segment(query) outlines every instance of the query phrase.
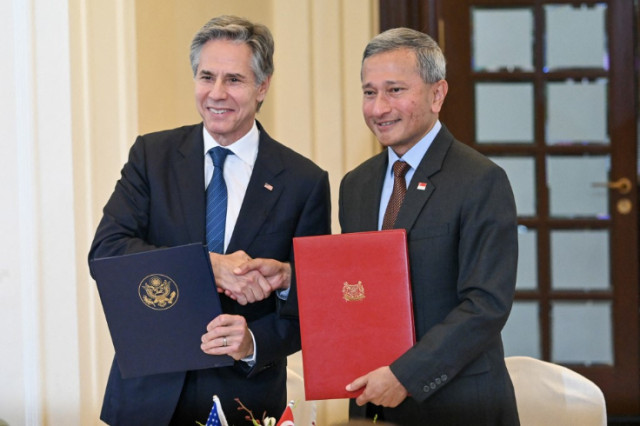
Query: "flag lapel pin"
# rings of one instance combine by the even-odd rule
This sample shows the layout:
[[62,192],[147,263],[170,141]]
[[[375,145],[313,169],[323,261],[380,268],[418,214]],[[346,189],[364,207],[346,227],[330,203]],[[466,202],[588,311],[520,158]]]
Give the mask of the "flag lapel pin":
[[417,186],[417,190],[425,191],[424,190],[426,189],[427,185],[427,183],[423,182],[419,182]]
[[265,188],[270,191],[273,191],[273,186],[271,184],[267,183],[264,184],[264,188]]

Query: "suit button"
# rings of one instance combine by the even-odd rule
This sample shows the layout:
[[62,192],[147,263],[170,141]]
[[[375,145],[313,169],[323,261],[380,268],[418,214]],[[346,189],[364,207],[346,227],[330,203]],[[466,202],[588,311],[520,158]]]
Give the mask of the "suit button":
[[424,393],[425,392],[429,392],[430,390],[429,386],[425,385],[423,388]]
[[439,385],[441,384],[441,380],[440,378],[436,378],[435,381],[436,384]]
[[433,383],[430,383],[431,390],[432,389],[436,389],[436,384],[432,382]]
[[444,373],[441,377],[441,379],[443,382],[448,380],[448,376],[445,374]]

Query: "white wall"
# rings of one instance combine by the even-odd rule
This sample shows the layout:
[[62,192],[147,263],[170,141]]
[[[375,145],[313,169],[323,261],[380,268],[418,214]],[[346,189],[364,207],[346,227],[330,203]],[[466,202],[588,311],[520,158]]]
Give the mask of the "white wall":
[[0,213],[2,239],[0,263],[2,341],[0,345],[0,375],[2,382],[0,393],[0,417],[11,424],[77,424],[79,420],[79,354],[75,230],[74,192],[71,126],[71,100],[68,4],[66,0],[33,0],[29,2],[1,2],[0,29],[3,42],[3,61],[0,70],[2,125],[5,131],[2,141],[1,171],[3,208]]

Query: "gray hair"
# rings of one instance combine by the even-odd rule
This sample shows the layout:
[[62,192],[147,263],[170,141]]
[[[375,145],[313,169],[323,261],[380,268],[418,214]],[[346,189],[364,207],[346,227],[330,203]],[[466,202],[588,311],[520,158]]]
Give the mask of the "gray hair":
[[390,29],[374,37],[367,45],[364,51],[362,62],[369,57],[378,54],[398,49],[406,48],[412,50],[416,56],[418,71],[422,79],[426,83],[434,83],[446,78],[446,60],[438,44],[428,35],[412,29],[402,27]]
[[229,15],[223,15],[212,19],[205,24],[193,38],[190,50],[190,60],[194,78],[199,65],[202,47],[210,40],[227,40],[246,44],[252,49],[252,68],[257,85],[262,84],[267,78],[273,74],[274,68],[273,62],[274,42],[271,33],[267,27],[261,24],[255,24],[243,18]]

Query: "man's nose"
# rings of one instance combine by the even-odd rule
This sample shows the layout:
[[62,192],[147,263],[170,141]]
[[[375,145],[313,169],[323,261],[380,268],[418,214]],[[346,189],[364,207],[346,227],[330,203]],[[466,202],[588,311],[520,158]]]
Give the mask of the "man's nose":
[[390,104],[388,100],[384,94],[380,94],[375,97],[373,102],[372,109],[372,113],[377,116],[381,116],[390,111]]
[[209,94],[210,97],[214,99],[222,99],[226,98],[227,94],[226,87],[223,81],[219,79],[215,81],[213,85]]

